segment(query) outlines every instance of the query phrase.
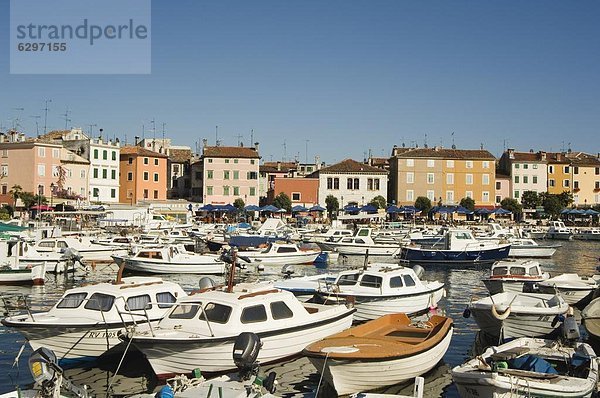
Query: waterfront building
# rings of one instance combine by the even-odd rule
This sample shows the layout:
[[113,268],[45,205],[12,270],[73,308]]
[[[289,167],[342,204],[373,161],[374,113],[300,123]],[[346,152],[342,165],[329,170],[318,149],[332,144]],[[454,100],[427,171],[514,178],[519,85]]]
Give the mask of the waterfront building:
[[319,189],[318,200],[320,205],[325,206],[325,201],[328,195],[332,195],[337,198],[340,206],[353,205],[362,206],[370,202],[374,197],[379,196],[387,199],[387,190],[388,172],[382,169],[375,167],[350,159],[346,159],[338,163],[329,166],[323,167],[308,176],[311,178],[318,178],[319,182]]
[[273,180],[273,189],[270,190],[267,197],[267,203],[272,204],[275,197],[281,193],[285,193],[291,200],[292,206],[301,205],[309,208],[315,205],[325,206],[324,199],[320,205],[319,200],[319,178],[301,177],[280,177]]
[[548,171],[547,166],[548,162],[546,152],[542,151],[534,152],[532,150],[528,152],[518,152],[513,149],[509,149],[504,152],[499,161],[499,167],[501,171],[511,177],[511,197],[520,202],[523,192],[530,191],[542,193],[547,191],[547,187]]
[[511,198],[511,178],[509,175],[505,174],[500,170],[496,170],[495,181],[495,206],[499,206],[502,200],[506,198]]
[[278,193],[272,194],[275,187],[275,179],[280,178],[286,178],[293,177],[296,172],[297,172],[299,164],[296,162],[287,162],[277,161],[275,162],[265,162],[259,166],[259,195],[262,203],[263,201],[271,203],[272,199],[267,199],[270,197],[274,197]]
[[547,193],[558,195],[564,192],[572,192],[572,184],[571,167],[570,165],[571,161],[567,158],[566,153],[559,152],[557,153],[546,153],[547,165]]
[[167,155],[152,151],[136,145],[131,146],[125,146],[121,148],[120,159],[120,165],[121,171],[119,180],[121,186],[119,202],[134,205],[143,201],[162,201],[166,200],[168,175],[167,172]]
[[392,201],[398,205],[414,205],[417,197],[428,197],[433,204],[456,205],[464,198],[469,197],[474,200],[476,207],[492,207],[495,202],[495,158],[489,151],[482,149],[476,150],[435,147],[414,148],[398,147],[394,146],[390,160],[390,170],[392,191],[390,197]]
[[582,152],[568,152],[567,157],[570,161],[572,180],[573,204],[578,207],[586,207],[590,205],[595,205],[600,203],[600,154],[593,155]]

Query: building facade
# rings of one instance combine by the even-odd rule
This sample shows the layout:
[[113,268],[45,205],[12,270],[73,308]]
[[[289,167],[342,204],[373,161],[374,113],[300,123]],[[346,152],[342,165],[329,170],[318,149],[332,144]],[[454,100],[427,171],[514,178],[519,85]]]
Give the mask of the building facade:
[[[285,193],[291,200],[292,206],[301,205],[309,208],[315,205],[319,205],[319,179],[315,178],[301,177],[287,177],[285,178],[276,178],[273,182],[273,189],[269,191],[269,195],[267,198],[267,203],[272,204],[275,197],[281,193]],[[321,205],[324,207],[324,200]]]
[[592,205],[596,205],[600,203],[600,154],[596,156],[581,152],[571,152],[566,155],[570,161],[572,180],[573,204],[578,207],[586,207]]
[[547,192],[548,182],[547,153],[542,151],[537,152],[517,152],[513,149],[509,149],[503,153],[499,161],[499,167],[501,171],[511,177],[511,197],[520,202],[523,192],[530,191],[541,193]]
[[120,169],[121,171],[119,179],[121,186],[119,202],[133,205],[145,201],[163,201],[167,199],[167,182],[168,178],[167,169],[167,155],[162,154],[137,146],[126,146],[121,148],[120,157]]

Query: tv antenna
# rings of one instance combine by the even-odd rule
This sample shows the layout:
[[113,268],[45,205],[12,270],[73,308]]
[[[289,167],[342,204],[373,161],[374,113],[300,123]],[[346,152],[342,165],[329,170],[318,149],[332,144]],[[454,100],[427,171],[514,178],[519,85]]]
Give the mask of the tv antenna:
[[35,119],[36,130],[36,134],[38,138],[39,136],[39,121],[41,118],[41,116],[39,115],[32,115],[29,117]]
[[46,134],[47,130],[47,118],[49,109],[48,104],[49,103],[53,101],[50,99],[46,99],[45,102],[45,107],[43,110],[45,111],[44,118],[44,134]]
[[72,121],[71,120],[69,117],[69,115],[71,112],[67,106],[65,113],[61,115],[64,116],[65,124],[65,130],[69,129],[68,128],[68,122]]

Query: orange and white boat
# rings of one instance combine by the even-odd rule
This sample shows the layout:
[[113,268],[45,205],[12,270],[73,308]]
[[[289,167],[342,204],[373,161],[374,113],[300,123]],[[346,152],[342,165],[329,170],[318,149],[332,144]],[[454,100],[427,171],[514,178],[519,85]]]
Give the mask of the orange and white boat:
[[534,291],[537,283],[547,280],[550,276],[548,273],[542,272],[539,262],[531,260],[503,260],[496,263],[492,266],[491,273],[489,277],[481,280],[492,295],[497,293],[510,292],[520,293],[526,291]]
[[303,352],[328,383],[335,388],[338,395],[345,395],[396,384],[412,379],[429,371],[441,360],[448,348],[452,337],[453,323],[451,318],[435,315],[425,322],[413,322],[406,314],[398,313],[384,316],[323,339],[308,346]]

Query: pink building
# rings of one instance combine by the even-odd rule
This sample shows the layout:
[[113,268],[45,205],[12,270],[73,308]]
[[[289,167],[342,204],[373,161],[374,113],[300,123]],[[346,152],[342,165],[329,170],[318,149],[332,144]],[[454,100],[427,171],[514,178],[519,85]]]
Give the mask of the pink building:
[[232,204],[237,198],[241,198],[246,205],[259,205],[259,165],[260,157],[258,153],[258,144],[251,148],[244,147],[204,146],[201,162],[202,192],[202,202],[206,204]]
[[26,139],[23,133],[11,132],[7,134],[0,134],[0,202],[13,205],[13,200],[9,194],[14,185],[20,185],[23,191],[43,195],[50,199],[52,186],[56,186],[58,179],[58,171],[61,166],[61,159],[62,145],[41,142],[31,139]]
[[497,170],[496,173],[495,201],[495,205],[499,206],[501,201],[506,198],[511,198],[511,177]]

